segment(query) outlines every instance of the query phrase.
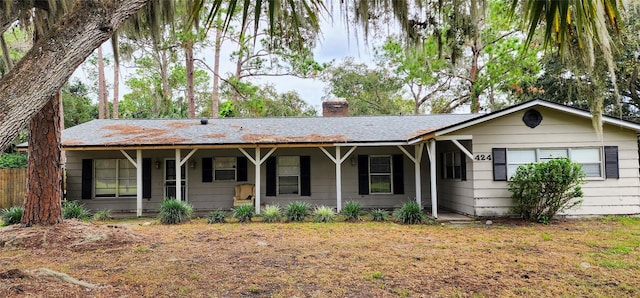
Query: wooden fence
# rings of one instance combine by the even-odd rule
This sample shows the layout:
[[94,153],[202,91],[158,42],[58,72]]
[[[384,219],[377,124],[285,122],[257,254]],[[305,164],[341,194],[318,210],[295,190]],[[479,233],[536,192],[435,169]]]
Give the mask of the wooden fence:
[[23,204],[26,187],[26,169],[0,169],[0,209]]

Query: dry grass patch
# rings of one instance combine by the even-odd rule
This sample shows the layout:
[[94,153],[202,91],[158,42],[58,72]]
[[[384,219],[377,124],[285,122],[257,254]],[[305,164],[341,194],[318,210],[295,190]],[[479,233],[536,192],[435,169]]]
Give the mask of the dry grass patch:
[[[363,297],[474,296],[478,297],[511,296],[640,296],[640,218],[605,218],[559,222],[545,225],[500,220],[489,227],[481,223],[466,226],[444,225],[400,225],[392,223],[363,222],[357,223],[295,223],[207,224],[205,219],[198,219],[183,225],[141,225],[145,220],[134,220],[94,225],[96,229],[118,230],[133,241],[101,239],[100,245],[88,245],[79,247],[59,246],[6,246],[0,239],[0,296],[30,295],[55,296],[65,295],[116,296],[163,296],[232,297],[245,296],[268,297]],[[43,267],[67,275],[97,287],[89,288],[33,273]],[[1,228],[0,235],[12,234],[15,228]],[[52,227],[49,232],[64,233],[60,228]]]

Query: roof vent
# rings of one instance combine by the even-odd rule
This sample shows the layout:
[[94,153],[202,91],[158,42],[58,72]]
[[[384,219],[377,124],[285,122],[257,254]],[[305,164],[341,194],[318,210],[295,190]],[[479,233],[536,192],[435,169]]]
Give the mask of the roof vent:
[[206,118],[202,118],[200,121],[201,125],[207,125],[208,123],[208,119]]

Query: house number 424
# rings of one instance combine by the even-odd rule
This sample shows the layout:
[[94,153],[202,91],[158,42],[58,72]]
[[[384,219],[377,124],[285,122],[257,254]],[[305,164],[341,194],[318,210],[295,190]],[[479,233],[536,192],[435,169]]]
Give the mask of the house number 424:
[[492,160],[491,154],[477,154],[474,159],[478,161],[488,161]]

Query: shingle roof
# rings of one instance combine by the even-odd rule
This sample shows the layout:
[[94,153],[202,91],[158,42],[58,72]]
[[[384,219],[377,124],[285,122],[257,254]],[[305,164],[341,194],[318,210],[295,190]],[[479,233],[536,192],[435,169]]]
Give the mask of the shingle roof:
[[298,144],[347,143],[392,142],[405,142],[415,137],[480,116],[476,114],[442,114],[437,115],[369,116],[345,117],[271,118],[231,118],[209,119],[207,125],[201,125],[200,119],[175,120],[159,119],[95,120],[62,131],[62,147],[115,146],[141,146],[186,145]]

